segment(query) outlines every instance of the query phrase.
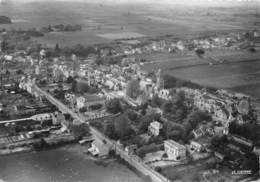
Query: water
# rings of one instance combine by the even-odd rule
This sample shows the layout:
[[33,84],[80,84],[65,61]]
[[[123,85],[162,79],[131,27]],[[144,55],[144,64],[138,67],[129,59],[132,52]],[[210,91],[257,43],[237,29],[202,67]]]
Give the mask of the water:
[[141,182],[141,179],[134,173],[127,168],[127,167],[120,164],[115,161],[110,161],[105,165],[101,165],[96,163],[95,161],[82,152],[87,148],[82,147],[78,145],[73,145],[55,149],[44,151],[27,153],[0,157],[0,178],[7,182]]

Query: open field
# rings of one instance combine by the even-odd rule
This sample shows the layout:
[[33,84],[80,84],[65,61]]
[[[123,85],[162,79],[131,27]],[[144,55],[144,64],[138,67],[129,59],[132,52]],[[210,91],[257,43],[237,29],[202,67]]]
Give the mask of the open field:
[[[0,28],[20,28],[24,29],[36,27],[40,28],[44,26],[59,24],[81,24],[83,28],[82,32],[51,34],[45,36],[39,39],[40,42],[52,45],[58,43],[62,46],[70,46],[79,43],[87,45],[99,43],[105,43],[110,42],[117,38],[119,38],[112,35],[123,35],[127,32],[133,32],[137,35],[155,36],[162,35],[171,34],[177,37],[185,37],[192,36],[206,32],[217,32],[239,30],[252,28],[256,28],[260,20],[256,15],[259,10],[255,5],[240,5],[228,7],[224,6],[211,6],[207,7],[193,6],[184,7],[181,5],[145,4],[121,4],[113,3],[109,4],[103,3],[62,2],[54,1],[42,1],[26,4],[12,3],[4,5],[0,5],[0,14],[10,16],[13,21],[13,25],[0,25]],[[99,37],[103,34],[108,36]]]
[[101,34],[97,34],[97,36],[109,39],[115,39],[113,40],[121,39],[125,39],[138,38],[146,36],[144,35],[139,33],[133,32],[122,32],[120,33],[111,33]]
[[143,66],[146,70],[151,71],[161,68],[165,74],[169,74],[181,79],[185,80],[189,80],[193,82],[201,85],[213,87],[218,88],[223,88],[241,92],[255,96],[260,97],[259,91],[260,89],[260,53],[255,53],[237,52],[231,51],[229,55],[228,51],[221,54],[217,52],[211,54],[207,53],[207,56],[212,55],[225,61],[225,63],[210,66],[207,58],[199,58],[194,55],[177,55],[167,54],[147,55],[146,58],[148,60],[152,60],[152,63],[148,63]]
[[226,64],[251,61],[255,61],[259,59],[260,55],[260,53],[256,53],[252,54],[247,52],[239,51],[230,51],[226,50],[221,52],[221,51],[216,50],[218,51],[207,52],[204,57],[199,57],[192,52],[190,52],[185,54],[181,54],[159,53],[155,53],[151,54],[139,55],[139,57],[147,60],[148,61],[144,64],[143,68],[149,71],[152,71],[156,69],[160,68],[163,70],[170,72],[174,70],[187,68],[190,67],[195,67],[204,66],[209,67],[209,64],[211,60],[210,57],[213,57],[219,60],[224,60]]

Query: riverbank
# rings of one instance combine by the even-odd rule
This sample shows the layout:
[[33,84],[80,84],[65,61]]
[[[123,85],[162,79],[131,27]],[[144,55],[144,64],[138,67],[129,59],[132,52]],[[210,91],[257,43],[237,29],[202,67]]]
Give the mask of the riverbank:
[[41,138],[37,139],[30,139],[22,141],[11,143],[6,143],[6,145],[5,147],[0,149],[0,156],[11,155],[16,154],[29,152],[34,151],[39,151],[49,149],[51,149],[63,146],[67,144],[72,144],[77,142],[77,140],[72,135],[68,134],[64,134],[62,135],[51,135],[48,137]]
[[0,157],[0,163],[1,177],[4,181],[21,182],[36,182],[34,181],[43,182],[57,181],[70,182],[74,181],[89,182],[141,182],[142,180],[136,174],[120,163],[116,160],[109,159],[105,160],[105,165],[98,163],[89,156],[90,155],[83,154],[87,147],[77,144],[72,144],[53,149],[36,152],[32,152],[20,154],[5,156]]

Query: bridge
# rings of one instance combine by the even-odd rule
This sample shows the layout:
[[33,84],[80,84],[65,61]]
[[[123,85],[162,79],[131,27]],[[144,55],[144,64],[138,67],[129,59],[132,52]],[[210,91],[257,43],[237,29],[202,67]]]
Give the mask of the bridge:
[[[92,134],[101,140],[104,141],[112,147],[120,157],[127,161],[127,162],[145,175],[150,176],[153,182],[169,182],[169,180],[157,172],[152,169],[143,162],[142,161],[139,157],[134,155],[128,155],[127,151],[126,153],[124,149],[124,148],[117,144],[117,142],[112,140],[107,137],[102,133],[93,127],[89,125],[90,130]],[[77,114],[74,112],[61,102],[55,98],[45,91],[44,91],[37,86],[35,84],[35,90],[43,96],[64,113],[66,113],[70,114],[73,118],[77,120],[81,123],[87,123],[89,124],[85,117],[81,114]]]

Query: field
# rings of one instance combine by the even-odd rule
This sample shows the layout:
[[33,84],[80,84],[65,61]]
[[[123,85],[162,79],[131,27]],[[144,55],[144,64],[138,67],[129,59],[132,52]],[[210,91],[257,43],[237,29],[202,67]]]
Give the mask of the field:
[[256,15],[259,9],[254,5],[249,5],[239,4],[235,6],[226,7],[225,5],[221,5],[205,7],[201,6],[186,6],[173,4],[169,5],[148,3],[144,4],[134,3],[123,4],[117,3],[94,3],[47,1],[41,1],[26,4],[12,3],[4,5],[0,5],[0,14],[10,16],[13,21],[13,25],[0,25],[0,28],[19,28],[26,29],[35,27],[40,28],[44,26],[60,24],[81,24],[83,28],[82,32],[64,33],[55,33],[49,34],[44,37],[38,39],[40,42],[51,45],[58,43],[62,46],[71,46],[79,43],[85,45],[89,45],[99,43],[105,43],[113,41],[118,38],[146,35],[147,36],[154,36],[170,34],[180,37],[186,37],[204,33],[205,32],[217,32],[238,30],[252,28],[256,28],[260,21]]
[[207,56],[211,55],[219,58],[226,61],[225,63],[213,65],[210,66],[207,58],[200,58],[192,54],[188,55],[162,54],[148,55],[144,56],[148,61],[151,60],[152,62],[143,65],[144,69],[151,71],[161,68],[165,74],[169,74],[181,79],[185,80],[189,80],[198,84],[211,87],[229,89],[236,91],[241,92],[252,95],[256,97],[260,97],[259,91],[260,89],[260,53],[255,53],[237,52],[233,51],[229,52],[227,51],[225,52],[223,51],[222,55],[218,52],[207,53]]
[[119,33],[114,33],[98,34],[97,36],[109,39],[115,39],[113,40],[122,39],[126,39],[137,38],[144,37],[145,35],[133,32],[121,32]]

